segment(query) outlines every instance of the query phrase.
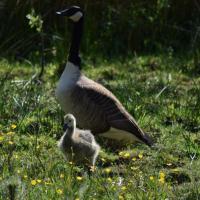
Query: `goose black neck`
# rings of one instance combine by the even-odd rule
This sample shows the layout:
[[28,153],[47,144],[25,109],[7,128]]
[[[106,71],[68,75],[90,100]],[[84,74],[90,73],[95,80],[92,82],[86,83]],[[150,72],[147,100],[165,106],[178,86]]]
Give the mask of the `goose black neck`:
[[73,28],[71,44],[69,52],[68,62],[69,61],[71,62],[80,68],[78,69],[81,69],[81,59],[79,55],[79,52],[81,40],[83,29],[83,16],[79,21],[74,23],[74,27]]

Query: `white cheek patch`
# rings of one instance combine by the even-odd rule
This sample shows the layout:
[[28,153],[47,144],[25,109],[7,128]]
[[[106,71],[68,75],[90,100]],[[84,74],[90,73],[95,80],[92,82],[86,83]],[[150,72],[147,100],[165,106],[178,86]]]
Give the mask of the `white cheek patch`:
[[77,12],[73,15],[70,17],[69,17],[72,21],[77,22],[78,22],[83,15],[79,10],[78,12]]

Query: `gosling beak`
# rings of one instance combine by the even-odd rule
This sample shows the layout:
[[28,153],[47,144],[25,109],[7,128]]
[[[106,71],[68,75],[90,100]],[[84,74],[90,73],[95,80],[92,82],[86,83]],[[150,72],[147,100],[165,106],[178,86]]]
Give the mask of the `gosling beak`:
[[67,123],[64,123],[63,127],[63,131],[66,131],[69,127]]

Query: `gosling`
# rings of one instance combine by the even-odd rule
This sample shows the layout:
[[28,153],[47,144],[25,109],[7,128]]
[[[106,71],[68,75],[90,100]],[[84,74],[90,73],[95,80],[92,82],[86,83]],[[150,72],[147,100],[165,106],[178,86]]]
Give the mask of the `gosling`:
[[68,114],[64,116],[64,129],[66,129],[63,135],[59,141],[58,144],[59,149],[62,151],[66,159],[75,163],[78,164],[86,163],[93,167],[94,167],[96,160],[100,150],[100,146],[97,144],[93,135],[89,130],[83,130],[76,128],[76,121],[75,117],[71,114]]

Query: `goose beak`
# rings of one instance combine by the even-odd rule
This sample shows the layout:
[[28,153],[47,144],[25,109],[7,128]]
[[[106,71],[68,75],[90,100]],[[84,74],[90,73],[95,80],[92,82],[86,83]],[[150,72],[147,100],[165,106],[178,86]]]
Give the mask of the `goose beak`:
[[65,10],[57,11],[56,13],[57,15],[64,16],[70,16],[68,14],[68,10],[70,9],[63,9]]
[[67,8],[56,12],[57,15],[64,16],[68,16],[69,17],[73,15],[77,12],[82,12],[81,8],[77,6],[72,6]]

